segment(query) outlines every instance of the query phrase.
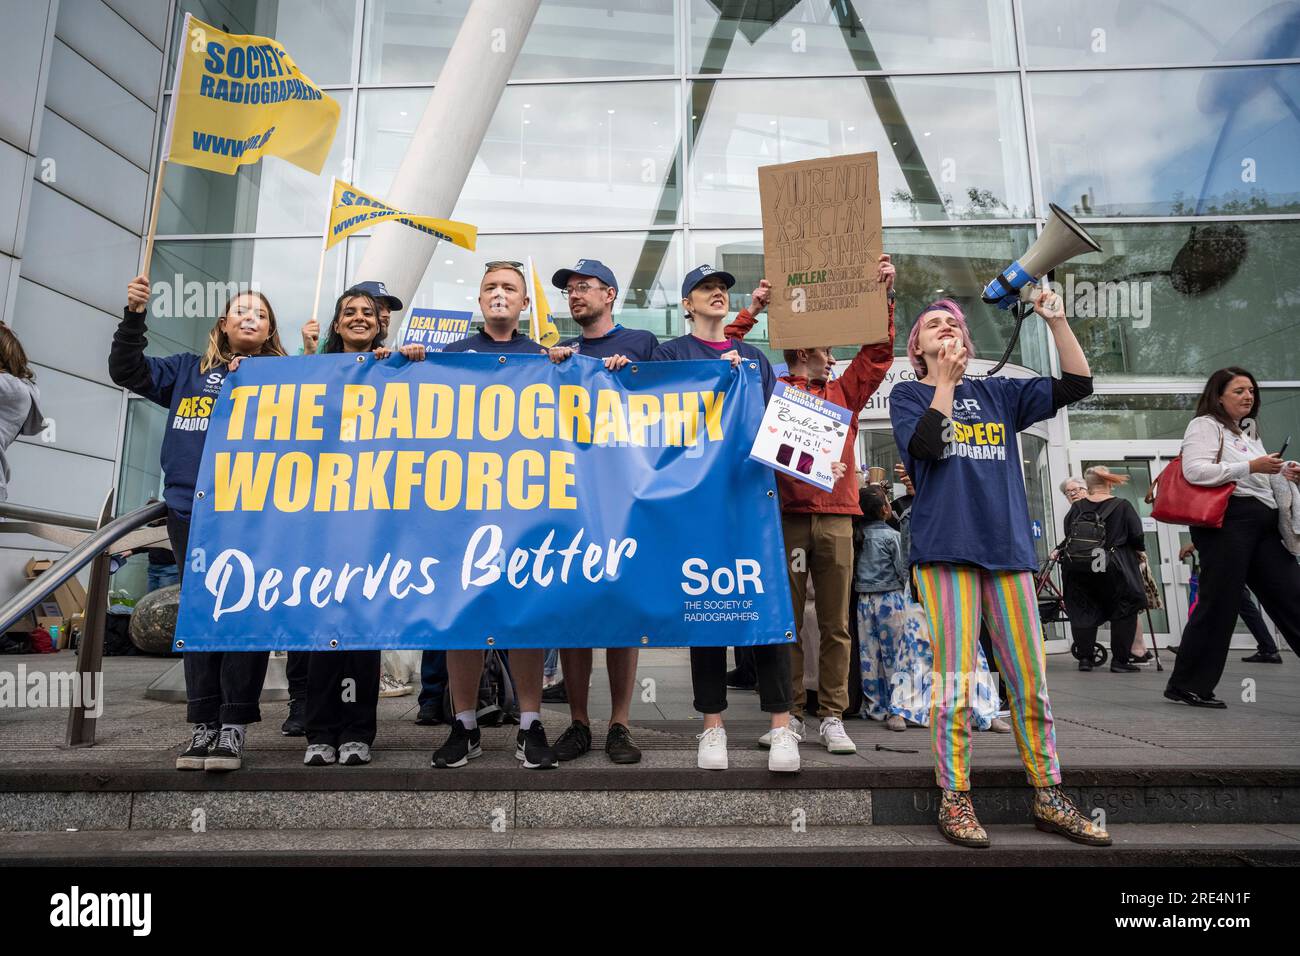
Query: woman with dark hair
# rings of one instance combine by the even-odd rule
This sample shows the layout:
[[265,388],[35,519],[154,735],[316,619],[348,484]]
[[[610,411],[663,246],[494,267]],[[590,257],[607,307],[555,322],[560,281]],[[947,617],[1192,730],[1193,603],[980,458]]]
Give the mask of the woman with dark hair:
[[6,501],[11,473],[5,452],[19,435],[37,435],[44,429],[43,418],[38,406],[39,393],[23,347],[13,331],[4,323],[0,323],[0,501]]
[[1249,586],[1294,651],[1300,653],[1300,568],[1295,559],[1296,535],[1300,530],[1300,510],[1295,485],[1300,482],[1300,464],[1267,452],[1258,435],[1259,391],[1254,375],[1241,367],[1228,367],[1212,373],[1197,404],[1197,415],[1186,428],[1181,451],[1183,475],[1190,484],[1213,487],[1235,482],[1220,528],[1191,527],[1191,539],[1201,557],[1198,600],[1185,627],[1174,669],[1164,693],[1165,698],[1199,707],[1222,709],[1227,705],[1213,694],[1225,666],[1243,587]]
[[1035,297],[1034,310],[1047,322],[1060,356],[1062,378],[968,377],[964,372],[974,349],[960,305],[951,300],[936,301],[920,312],[908,340],[907,349],[917,380],[900,382],[890,395],[891,422],[906,472],[914,478],[916,494],[912,510],[910,559],[920,602],[927,611],[934,650],[935,683],[930,721],[937,782],[942,791],[938,823],[941,834],[951,842],[968,847],[988,847],[988,835],[977,819],[969,793],[974,673],[981,621],[989,627],[997,666],[1007,685],[1016,743],[1034,792],[1031,806],[1035,827],[1089,845],[1109,845],[1110,837],[1070,802],[1060,787],[1061,773],[1045,676],[1045,659],[1033,577],[1037,568],[1016,434],[1034,423],[1052,418],[1060,408],[1092,393],[1090,368],[1056,295],[1043,290]]
[[[308,653],[305,723],[307,742],[303,763],[310,766],[369,764],[377,726],[377,705],[380,692],[381,650],[327,650]],[[394,352],[381,344],[388,330],[381,320],[381,304],[371,293],[355,287],[344,292],[337,301],[322,351],[326,354],[373,352],[378,359],[388,358]],[[396,350],[406,358],[417,362],[425,358],[425,346],[410,343]],[[344,694],[347,680],[352,680],[352,694]]]
[[1144,533],[1139,515],[1129,502],[1112,494],[1111,489],[1127,482],[1127,477],[1113,474],[1102,464],[1087,468],[1084,478],[1087,494],[1075,499],[1063,522],[1066,536],[1061,552],[1065,602],[1078,654],[1078,669],[1091,672],[1094,646],[1099,625],[1110,622],[1111,672],[1119,673],[1141,671],[1132,661],[1138,618],[1146,606],[1146,592],[1141,573],[1139,555],[1144,552]]
[[[161,357],[146,356],[146,311],[151,293],[148,277],[140,274],[129,283],[123,319],[113,337],[109,360],[110,376],[115,383],[169,410],[161,451],[168,533],[182,581],[189,558],[188,541],[195,485],[208,423],[226,378],[248,356],[284,356],[273,309],[264,294],[249,290],[232,297],[211,328],[203,357],[187,352]],[[177,770],[227,771],[241,768],[247,724],[260,721],[259,700],[268,664],[267,652],[190,652],[184,654],[188,722],[193,724],[190,746],[176,758]]]

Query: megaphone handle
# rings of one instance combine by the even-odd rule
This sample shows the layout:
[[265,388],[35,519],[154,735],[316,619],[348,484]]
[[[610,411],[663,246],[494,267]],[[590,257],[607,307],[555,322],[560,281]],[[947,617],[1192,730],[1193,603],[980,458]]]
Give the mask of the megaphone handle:
[[1020,300],[1013,306],[1016,322],[1005,349],[996,365],[986,373],[986,377],[993,377],[1006,364],[1017,343],[1024,320],[1033,309],[1032,304]]

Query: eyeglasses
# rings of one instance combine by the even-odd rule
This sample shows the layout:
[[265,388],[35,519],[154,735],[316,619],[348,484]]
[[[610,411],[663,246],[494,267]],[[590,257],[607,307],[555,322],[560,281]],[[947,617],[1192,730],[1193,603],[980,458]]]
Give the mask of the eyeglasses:
[[485,274],[496,269],[508,268],[517,271],[522,271],[524,263],[511,260],[494,260],[486,262],[484,266]]
[[571,297],[575,295],[585,295],[589,292],[595,290],[599,291],[607,287],[603,285],[595,285],[586,282],[582,282],[565,288],[564,290],[566,297]]

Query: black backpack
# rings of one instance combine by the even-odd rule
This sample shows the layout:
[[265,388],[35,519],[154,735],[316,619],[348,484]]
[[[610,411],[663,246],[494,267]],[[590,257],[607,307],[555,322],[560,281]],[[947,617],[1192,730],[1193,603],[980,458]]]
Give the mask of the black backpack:
[[1118,507],[1122,499],[1116,499],[1096,511],[1080,512],[1068,530],[1068,536],[1065,542],[1062,554],[1063,560],[1076,568],[1091,567],[1098,553],[1106,550],[1106,520]]
[[[505,656],[497,649],[486,651],[475,710],[478,723],[485,726],[496,726],[519,723],[519,709],[508,664]],[[455,712],[451,698],[450,682],[448,682],[443,699],[443,708],[448,722],[453,721]]]

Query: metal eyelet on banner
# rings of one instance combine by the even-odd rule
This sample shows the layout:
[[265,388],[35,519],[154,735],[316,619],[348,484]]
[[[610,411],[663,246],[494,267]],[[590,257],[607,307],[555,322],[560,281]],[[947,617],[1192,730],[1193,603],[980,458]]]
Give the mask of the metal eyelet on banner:
[[634,365],[629,366],[632,373],[634,373],[638,372],[638,366],[634,364]]
[[494,645],[495,641],[494,637],[488,636],[486,640],[487,645],[492,646]]
[[771,498],[774,497],[774,493],[771,489],[766,492],[767,497]]
[[756,369],[757,367],[756,363],[749,363],[749,367],[752,369]]
[[174,643],[177,649],[183,649],[185,644],[184,640],[178,640]]
[[338,648],[338,642],[335,638],[330,641],[330,648]]
[[498,358],[499,364],[505,364],[506,362],[506,356],[502,355]]
[[650,642],[648,636],[643,636],[640,638],[641,644],[646,645]]
[[203,499],[205,496],[205,491],[199,491],[195,494],[197,499]]
[[786,639],[789,640],[793,638],[793,633],[790,631],[786,631],[784,634]]
[[359,363],[364,363],[366,359],[366,354],[358,354],[356,361]]

